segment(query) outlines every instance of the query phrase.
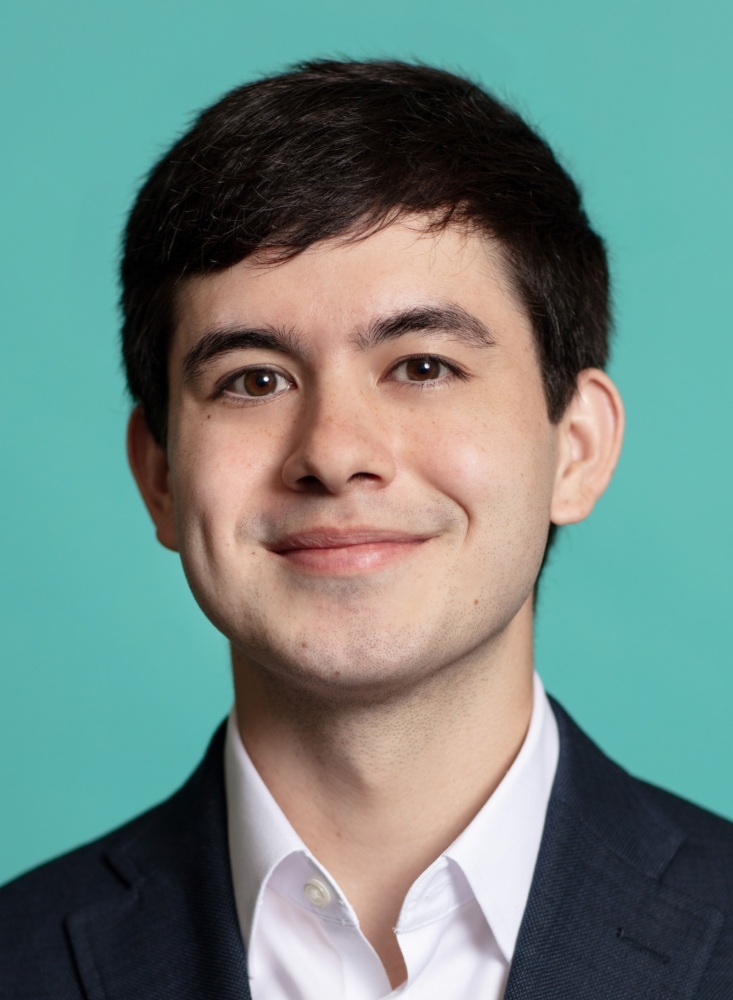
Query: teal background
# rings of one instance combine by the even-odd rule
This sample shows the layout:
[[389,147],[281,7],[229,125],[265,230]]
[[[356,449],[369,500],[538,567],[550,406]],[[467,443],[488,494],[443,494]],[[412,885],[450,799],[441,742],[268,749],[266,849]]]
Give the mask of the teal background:
[[545,578],[539,609],[538,664],[546,684],[606,749],[630,769],[733,818],[733,689],[730,567],[733,563],[730,274],[733,263],[731,5],[724,2],[504,0],[376,0],[360,5],[329,0],[210,0],[14,1],[0,13],[2,100],[2,454],[2,668],[0,688],[0,880],[100,833],[168,794],[192,768],[231,697],[225,644],[193,604],[175,557],[158,547],[124,461],[123,437],[128,408],[118,362],[115,268],[119,232],[138,180],[198,109],[241,81],[303,58],[326,55],[415,57],[475,75],[538,125],[582,184],[591,216],[610,244],[615,276],[618,331],[612,370],[627,401],[628,437],[616,480],[588,523],[564,532]]

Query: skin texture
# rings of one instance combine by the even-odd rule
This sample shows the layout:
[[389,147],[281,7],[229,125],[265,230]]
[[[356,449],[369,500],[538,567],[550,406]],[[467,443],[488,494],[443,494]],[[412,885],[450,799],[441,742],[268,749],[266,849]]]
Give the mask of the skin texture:
[[564,524],[585,518],[610,479],[620,448],[624,411],[608,376],[593,369],[580,374],[576,395],[559,424],[550,423],[529,320],[509,289],[499,248],[486,239],[455,228],[431,235],[420,218],[405,218],[362,240],[319,244],[282,265],[248,259],[219,274],[187,280],[180,293],[170,363],[169,435],[166,450],[156,445],[139,410],[130,418],[130,462],[162,543],[180,552],[190,586],[207,616],[231,640],[238,723],[247,750],[294,827],[347,893],[394,986],[406,971],[392,930],[408,887],[480,810],[519,751],[532,712],[532,596],[550,522]]

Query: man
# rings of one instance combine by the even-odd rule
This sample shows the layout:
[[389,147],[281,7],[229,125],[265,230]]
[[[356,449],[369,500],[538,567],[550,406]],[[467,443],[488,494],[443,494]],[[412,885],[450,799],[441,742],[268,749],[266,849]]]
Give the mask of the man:
[[205,113],[153,170],[132,209],[122,264],[125,362],[135,407],[129,425],[130,463],[162,544],[178,552],[200,607],[231,641],[236,707],[189,783],[167,802],[112,834],[20,879],[2,891],[0,996],[16,998],[359,998],[693,998],[733,998],[733,826],[631,777],[609,762],[545,694],[533,670],[532,620],[536,582],[553,529],[587,517],[612,475],[622,441],[623,405],[607,374],[608,282],[603,247],[584,215],[577,191],[546,145],[514,114],[467,81],[433,69],[400,64],[324,62],[237,89]]

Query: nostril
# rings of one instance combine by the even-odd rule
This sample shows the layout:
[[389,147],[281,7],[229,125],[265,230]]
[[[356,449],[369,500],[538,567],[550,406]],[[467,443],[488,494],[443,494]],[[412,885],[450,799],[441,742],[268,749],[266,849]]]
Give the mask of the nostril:
[[328,493],[329,491],[326,485],[315,475],[305,475],[297,479],[297,486],[305,492],[314,493]]

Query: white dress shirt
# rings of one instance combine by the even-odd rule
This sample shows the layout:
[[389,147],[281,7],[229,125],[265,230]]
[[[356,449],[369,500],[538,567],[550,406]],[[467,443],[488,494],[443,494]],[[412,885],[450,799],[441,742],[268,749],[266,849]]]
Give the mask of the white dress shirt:
[[355,912],[332,877],[309,852],[273,798],[247,754],[238,733],[234,713],[230,714],[225,745],[225,771],[230,859],[237,912],[245,948],[253,1000],[379,1000],[390,997],[408,1000],[433,1000],[437,997],[501,999],[504,990],[535,866],[559,750],[557,725],[539,678],[535,674],[533,709],[529,729],[518,755],[494,793],[459,837],[413,884],[404,901],[395,930],[407,970],[407,981],[393,991],[382,963],[362,933]]

